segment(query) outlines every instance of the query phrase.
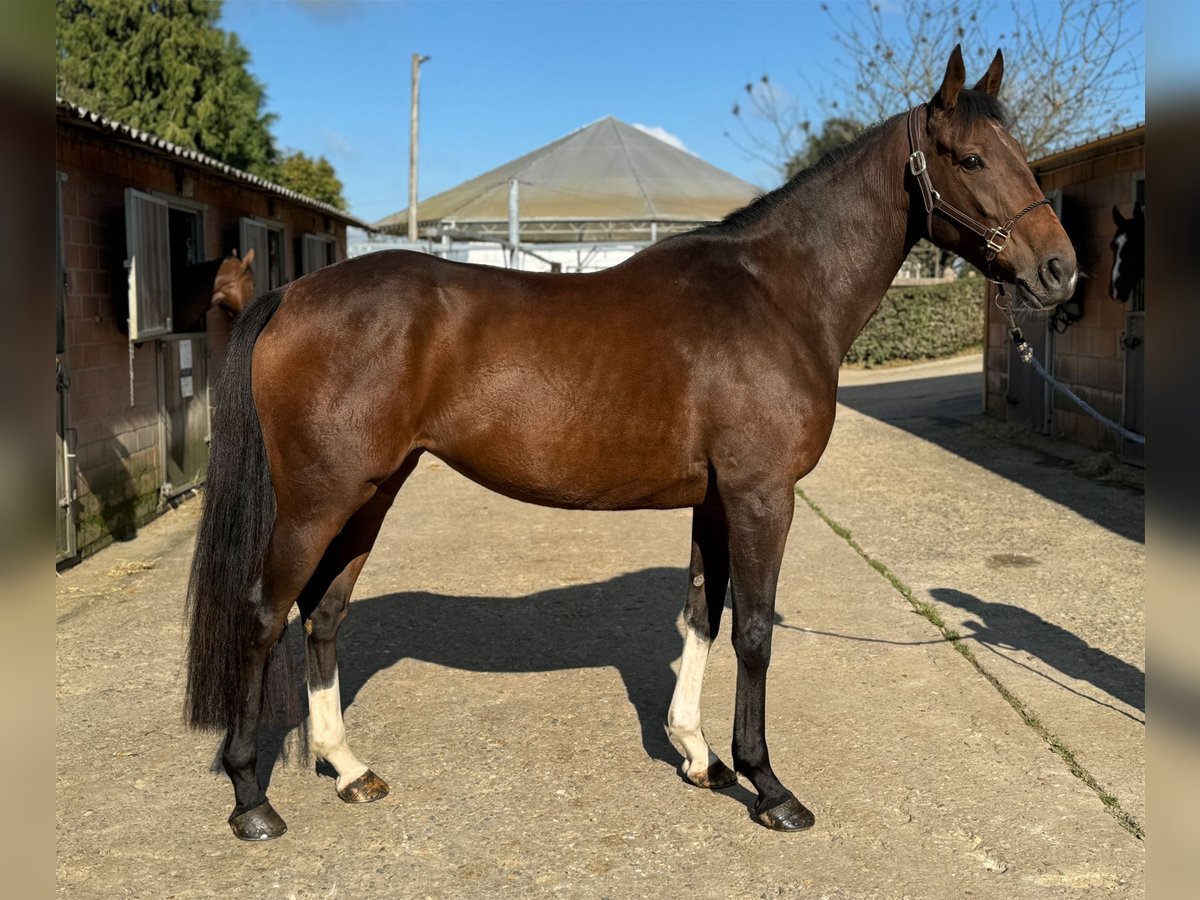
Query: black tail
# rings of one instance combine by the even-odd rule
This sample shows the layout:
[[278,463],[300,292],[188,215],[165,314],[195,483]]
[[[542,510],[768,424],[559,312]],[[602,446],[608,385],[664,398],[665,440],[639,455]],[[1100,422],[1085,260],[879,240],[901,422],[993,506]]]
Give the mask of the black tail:
[[[232,725],[244,697],[242,653],[258,622],[263,562],[276,511],[276,502],[251,385],[251,362],[255,343],[283,299],[282,289],[258,297],[241,315],[231,337],[217,391],[213,420],[213,437],[202,512],[186,600],[191,619],[185,719],[194,728],[226,728]],[[278,644],[268,662],[268,668],[284,657]]]

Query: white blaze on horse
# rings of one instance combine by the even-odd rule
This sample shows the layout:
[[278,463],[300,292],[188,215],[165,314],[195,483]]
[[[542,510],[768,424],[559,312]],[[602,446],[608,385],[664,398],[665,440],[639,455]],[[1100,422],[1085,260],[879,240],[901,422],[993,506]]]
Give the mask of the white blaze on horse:
[[1113,205],[1112,214],[1116,230],[1110,244],[1113,256],[1109,290],[1110,298],[1121,303],[1129,300],[1134,290],[1144,280],[1145,266],[1145,220],[1143,204],[1135,203],[1132,216],[1126,218],[1117,206]]

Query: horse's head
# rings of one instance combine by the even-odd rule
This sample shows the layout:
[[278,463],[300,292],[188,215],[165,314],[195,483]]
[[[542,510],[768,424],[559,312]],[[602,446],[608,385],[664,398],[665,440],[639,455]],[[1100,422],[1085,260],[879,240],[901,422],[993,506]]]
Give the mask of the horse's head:
[[235,315],[240,314],[253,298],[255,293],[253,274],[250,268],[254,258],[254,249],[250,248],[243,258],[239,259],[236,250],[221,263],[213,282],[212,304],[220,306]]
[[926,206],[941,207],[929,217],[928,228],[936,245],[964,257],[990,277],[1014,284],[1021,305],[1036,309],[1047,309],[1072,297],[1077,279],[1076,255],[1068,237],[1028,167],[1023,149],[1006,129],[1004,110],[997,98],[1003,76],[1003,56],[998,50],[986,73],[972,89],[964,89],[966,74],[960,47],[953,48],[941,86],[925,107],[925,117],[912,116],[910,141],[917,142],[925,157],[909,165],[920,184],[919,165],[926,166],[932,199],[925,199]]
[[1111,298],[1120,302],[1127,301],[1137,285],[1144,277],[1145,266],[1144,245],[1144,212],[1141,204],[1135,204],[1131,218],[1125,218],[1116,205],[1112,211],[1116,230],[1110,245],[1113,252],[1113,265],[1111,273],[1109,290]]

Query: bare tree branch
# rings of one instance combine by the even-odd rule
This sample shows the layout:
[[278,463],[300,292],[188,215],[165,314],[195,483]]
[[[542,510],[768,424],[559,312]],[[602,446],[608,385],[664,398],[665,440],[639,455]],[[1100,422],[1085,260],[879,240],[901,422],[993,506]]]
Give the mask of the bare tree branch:
[[842,98],[841,112],[870,122],[930,98],[939,85],[949,53],[955,43],[962,43],[983,69],[998,45],[1005,51],[1006,75],[1002,96],[1011,112],[1013,131],[1033,158],[1127,123],[1132,101],[1142,81],[1144,29],[1132,0],[1060,0],[1056,6],[1010,0],[1011,20],[1016,24],[1011,33],[996,33],[990,25],[1000,7],[992,0],[963,0],[949,4],[927,0],[904,4],[903,25],[898,29],[877,0],[867,0],[859,7],[826,7],[839,46],[845,51],[845,67],[833,78],[835,93]]
[[[1134,98],[1144,79],[1144,27],[1133,0],[1059,0],[1055,5],[1006,0],[1014,25],[1010,33],[997,32],[994,24],[1002,8],[998,0],[918,0],[904,4],[900,13],[885,11],[880,0],[866,0],[858,5],[821,5],[833,27],[835,43],[843,50],[843,63],[817,95],[822,120],[837,117],[869,123],[931,98],[940,83],[950,51],[959,42],[968,53],[968,69],[982,72],[997,47],[1004,49],[1006,65],[1002,97],[1011,114],[1013,132],[1032,159],[1129,123]],[[806,147],[813,128],[790,95],[764,76],[757,85],[747,85],[748,103],[733,108],[743,136],[741,146],[784,172]]]
[[724,132],[737,146],[751,157],[783,171],[787,164],[804,146],[810,131],[810,122],[803,117],[790,93],[776,86],[765,73],[757,82],[748,83],[744,87],[745,100],[734,103],[731,111],[738,123],[740,136],[736,137],[728,131]]

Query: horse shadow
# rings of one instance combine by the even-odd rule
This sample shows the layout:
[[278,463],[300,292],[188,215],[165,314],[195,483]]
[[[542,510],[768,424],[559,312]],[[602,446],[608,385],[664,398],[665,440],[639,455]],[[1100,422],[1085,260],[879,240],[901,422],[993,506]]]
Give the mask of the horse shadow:
[[858,412],[919,437],[1069,509],[1117,535],[1145,544],[1143,498],[1136,490],[1108,488],[1098,491],[1082,476],[1071,471],[1071,463],[1033,447],[1022,448],[1005,435],[999,422],[980,413],[982,376],[979,370],[953,375],[927,375],[919,371],[907,379],[871,384],[840,386],[837,401]]
[[[977,617],[980,622],[967,624],[971,631],[963,636],[977,641],[990,649],[1003,646],[1027,652],[1068,677],[1088,682],[1111,697],[1145,714],[1145,672],[1088,643],[1071,632],[1023,608],[1009,604],[990,602],[955,589],[937,588],[929,592],[939,602],[958,608]],[[1119,708],[1089,697],[1093,701],[1116,711],[1144,725],[1144,721]]]
[[[664,725],[676,678],[671,665],[681,654],[682,640],[675,625],[686,594],[686,569],[659,567],[621,575],[605,581],[555,588],[515,598],[442,595],[430,592],[404,592],[353,601],[338,638],[338,662],[343,708],[350,706],[371,677],[405,659],[415,659],[454,669],[485,673],[530,673],[610,666],[618,672],[639,721],[642,747],[649,758],[680,770],[681,757],[666,737]],[[292,743],[308,744],[303,722],[267,727],[259,763],[260,782],[266,786],[276,759],[287,761],[296,750]],[[739,785],[721,792],[751,806],[755,797]],[[302,629],[289,627],[292,655],[302,652]],[[333,770],[318,762],[317,772],[331,776]]]

